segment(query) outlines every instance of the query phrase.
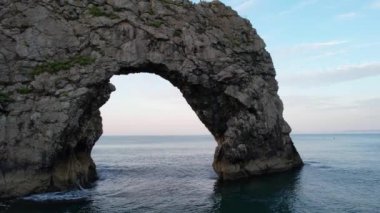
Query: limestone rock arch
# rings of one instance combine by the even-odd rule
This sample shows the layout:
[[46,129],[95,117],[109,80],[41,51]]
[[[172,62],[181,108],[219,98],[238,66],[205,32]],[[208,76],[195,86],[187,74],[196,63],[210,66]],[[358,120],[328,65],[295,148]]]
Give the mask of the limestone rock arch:
[[0,198],[20,196],[33,193],[68,189],[78,184],[87,185],[96,179],[95,165],[90,156],[92,147],[103,132],[99,109],[108,99],[114,88],[109,79],[114,75],[142,72],[154,73],[169,81],[180,90],[188,103],[218,142],[215,153],[213,167],[222,179],[233,179],[287,170],[302,165],[302,161],[289,136],[291,129],[282,117],[283,105],[277,94],[278,88],[272,61],[263,41],[247,20],[240,18],[236,12],[217,1],[195,4],[185,0],[110,0],[102,1],[56,0],[37,1],[5,0],[0,2]]

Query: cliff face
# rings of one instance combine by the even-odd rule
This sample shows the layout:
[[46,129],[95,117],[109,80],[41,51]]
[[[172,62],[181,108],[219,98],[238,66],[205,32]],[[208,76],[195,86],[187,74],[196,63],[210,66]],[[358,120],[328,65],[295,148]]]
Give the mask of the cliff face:
[[215,153],[213,167],[222,179],[232,179],[287,170],[303,164],[289,136],[291,129],[282,117],[283,105],[277,94],[278,89],[271,57],[265,49],[265,44],[247,20],[240,18],[236,12],[218,2],[194,4],[187,1],[159,0],[96,0],[92,1],[72,0],[45,0],[41,1],[23,0],[1,0],[0,5],[0,198],[14,197],[39,192],[62,190],[79,185],[85,186],[96,180],[96,169],[90,155],[92,148],[103,131],[99,109],[109,98],[114,86],[108,80],[114,75],[142,72],[154,73],[166,79],[179,88],[186,100],[215,138],[218,144]]

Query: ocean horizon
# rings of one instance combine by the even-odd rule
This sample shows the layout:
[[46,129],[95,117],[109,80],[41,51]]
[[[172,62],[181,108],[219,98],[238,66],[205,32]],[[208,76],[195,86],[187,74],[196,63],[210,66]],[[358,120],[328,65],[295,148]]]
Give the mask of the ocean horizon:
[[[322,132],[291,132],[290,134],[291,136],[302,135],[345,135],[350,134],[354,135],[361,134],[380,134],[380,130],[346,130],[348,131],[344,131]],[[210,134],[104,134],[100,137],[117,137],[122,136],[129,137],[142,136],[140,137],[155,136],[159,136],[157,137],[164,136],[169,136],[167,137],[174,136],[208,136],[212,137],[212,135]]]

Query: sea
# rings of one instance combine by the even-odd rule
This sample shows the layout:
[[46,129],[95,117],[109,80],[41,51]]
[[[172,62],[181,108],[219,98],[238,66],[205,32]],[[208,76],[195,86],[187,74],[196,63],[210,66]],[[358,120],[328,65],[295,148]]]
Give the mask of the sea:
[[292,138],[305,163],[303,168],[287,172],[236,181],[220,181],[211,166],[216,143],[211,136],[102,136],[93,149],[92,157],[96,163],[99,179],[90,189],[77,189],[65,192],[40,194],[0,203],[0,212],[52,213],[87,212],[125,213],[130,212],[134,213],[157,212],[167,213],[174,212],[184,213],[189,212],[229,212],[233,213],[246,212],[300,212],[311,213],[364,212],[373,213],[380,212],[380,134],[293,134]]

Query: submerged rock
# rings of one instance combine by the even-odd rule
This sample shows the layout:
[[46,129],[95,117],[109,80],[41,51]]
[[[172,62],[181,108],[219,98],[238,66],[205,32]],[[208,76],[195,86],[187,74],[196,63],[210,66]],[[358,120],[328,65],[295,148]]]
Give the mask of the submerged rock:
[[117,0],[95,1],[63,0],[57,1],[5,0],[0,3],[0,199],[42,192],[63,190],[80,185],[87,186],[96,179],[95,165],[90,156],[92,148],[102,133],[102,124],[99,109],[109,98],[115,87],[108,80],[114,75],[143,72],[154,73],[169,81],[182,92],[185,99],[214,137],[217,142],[213,166],[217,174],[224,179],[233,179],[287,170],[303,164],[289,136],[291,129],[282,117],[283,105],[277,94],[278,88],[272,61],[263,41],[247,20],[240,18],[236,12],[217,1],[195,4],[185,0],[135,0],[121,1]]

